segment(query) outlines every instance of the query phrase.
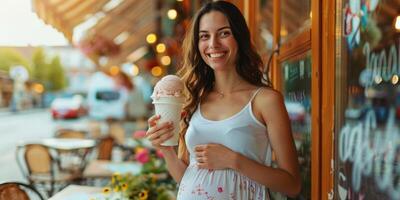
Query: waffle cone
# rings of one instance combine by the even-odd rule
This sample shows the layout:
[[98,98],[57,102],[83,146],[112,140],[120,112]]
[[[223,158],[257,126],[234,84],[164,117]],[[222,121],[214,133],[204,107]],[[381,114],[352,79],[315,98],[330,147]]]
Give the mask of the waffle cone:
[[184,100],[182,97],[161,97],[157,99],[152,100],[155,107],[155,114],[162,116],[158,122],[159,123],[163,123],[168,121],[172,121],[174,126],[173,132],[174,136],[162,144],[164,146],[174,146],[178,145],[180,127],[179,124],[180,121],[182,108]]

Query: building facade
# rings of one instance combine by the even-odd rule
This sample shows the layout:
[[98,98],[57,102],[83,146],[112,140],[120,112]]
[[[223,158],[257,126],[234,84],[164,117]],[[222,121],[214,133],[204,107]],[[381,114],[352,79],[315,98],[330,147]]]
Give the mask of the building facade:
[[283,93],[292,125],[293,135],[297,146],[303,181],[303,190],[299,199],[400,199],[400,162],[400,89],[399,85],[400,65],[400,2],[391,0],[340,0],[336,1],[310,0],[268,0],[250,1],[230,0],[240,7],[245,15],[253,36],[254,42],[262,54],[274,83],[274,87]]

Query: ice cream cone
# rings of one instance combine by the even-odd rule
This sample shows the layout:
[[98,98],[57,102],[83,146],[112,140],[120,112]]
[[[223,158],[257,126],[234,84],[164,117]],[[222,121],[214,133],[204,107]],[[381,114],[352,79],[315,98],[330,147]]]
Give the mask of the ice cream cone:
[[172,132],[174,133],[174,136],[165,142],[160,145],[167,146],[174,146],[178,145],[180,127],[179,125],[184,98],[182,97],[175,97],[171,96],[173,97],[160,97],[157,99],[153,99],[153,103],[155,107],[155,112],[156,114],[161,116],[160,121],[159,119],[158,123],[168,122],[166,121],[172,121],[173,123],[174,128]]

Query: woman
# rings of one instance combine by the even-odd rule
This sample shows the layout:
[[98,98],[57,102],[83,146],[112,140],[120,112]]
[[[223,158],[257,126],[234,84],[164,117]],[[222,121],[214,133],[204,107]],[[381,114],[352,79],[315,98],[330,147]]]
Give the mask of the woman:
[[[287,112],[284,105],[282,96],[276,91],[270,88],[268,80],[263,80],[262,63],[260,57],[255,51],[250,42],[250,34],[244,18],[240,12],[233,4],[222,1],[216,1],[205,5],[195,16],[191,29],[187,34],[184,44],[184,79],[189,95],[188,101],[184,109],[187,114],[183,117],[183,126],[179,147],[178,156],[172,147],[166,147],[159,145],[172,136],[171,130],[178,124],[165,123],[157,125],[158,116],[154,116],[149,119],[149,128],[147,135],[152,144],[163,152],[167,163],[168,170],[176,181],[180,183],[178,198],[183,200],[190,199],[269,199],[267,188],[294,197],[299,193],[301,188],[298,162]],[[278,168],[271,168],[271,155],[272,149],[276,155]]]

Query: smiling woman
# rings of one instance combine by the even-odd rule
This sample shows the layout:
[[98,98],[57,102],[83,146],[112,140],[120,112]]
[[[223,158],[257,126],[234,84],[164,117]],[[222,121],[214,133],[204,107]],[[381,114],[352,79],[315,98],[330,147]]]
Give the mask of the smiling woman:
[[[237,43],[233,35],[228,21],[226,17],[220,12],[212,12],[208,15],[205,15],[203,19],[200,22],[200,28],[201,26],[199,37],[199,49],[203,60],[212,68],[217,71],[232,67],[233,69],[235,66],[237,50]],[[214,20],[217,23],[209,23],[207,22]],[[222,25],[223,26],[217,26],[215,25]]]
[[[26,46],[30,45],[34,46],[43,45],[48,46],[52,46],[56,45],[59,46],[68,45],[67,41],[63,35],[50,26],[43,23],[32,11],[31,4],[31,0],[14,0],[12,1],[2,1],[0,8],[0,27],[3,27],[0,33],[0,46]],[[12,20],[12,23],[9,21]]]
[[[173,128],[180,124],[169,122],[162,122],[159,115],[155,115],[148,120],[150,126],[147,135],[153,146],[160,149],[163,153],[170,173],[180,184],[177,199],[269,199],[269,190],[277,191],[289,196],[295,197],[300,191],[301,186],[298,162],[296,158],[296,152],[290,128],[289,119],[281,94],[273,90],[260,69],[263,64],[259,55],[251,43],[250,33],[243,16],[237,7],[227,1],[215,1],[207,4],[199,10],[194,18],[184,41],[183,52],[183,78],[187,91],[188,98],[184,108],[185,114],[182,120],[182,129],[180,136],[178,156],[173,147],[162,146],[163,142],[170,138]],[[272,149],[277,157],[277,168],[272,167]]]

